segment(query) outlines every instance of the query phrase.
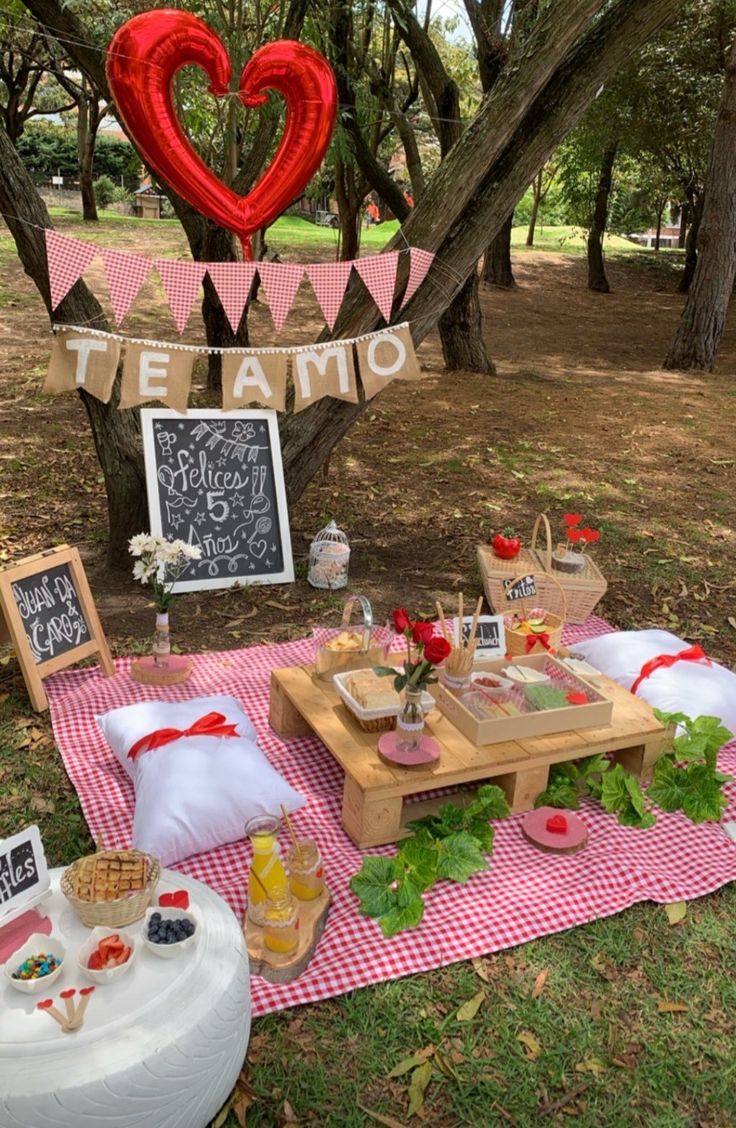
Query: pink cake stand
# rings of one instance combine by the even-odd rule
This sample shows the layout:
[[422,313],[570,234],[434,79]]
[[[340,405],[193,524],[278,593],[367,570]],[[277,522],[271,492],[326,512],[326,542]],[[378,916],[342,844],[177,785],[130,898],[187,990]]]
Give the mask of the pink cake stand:
[[152,655],[135,660],[131,666],[130,677],[138,683],[164,686],[180,684],[187,681],[192,671],[192,659],[182,655],[169,655],[161,662],[157,663]]

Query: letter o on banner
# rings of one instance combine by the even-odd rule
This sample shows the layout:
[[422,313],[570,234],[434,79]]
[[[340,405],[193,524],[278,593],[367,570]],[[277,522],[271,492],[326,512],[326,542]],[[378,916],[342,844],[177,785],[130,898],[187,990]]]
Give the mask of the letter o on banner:
[[[406,349],[401,339],[393,334],[385,334],[371,339],[368,344],[367,357],[369,366],[378,377],[387,378],[395,376],[406,362],[407,356]],[[376,356],[378,349],[381,344],[394,346],[396,355],[394,363],[381,365]]]

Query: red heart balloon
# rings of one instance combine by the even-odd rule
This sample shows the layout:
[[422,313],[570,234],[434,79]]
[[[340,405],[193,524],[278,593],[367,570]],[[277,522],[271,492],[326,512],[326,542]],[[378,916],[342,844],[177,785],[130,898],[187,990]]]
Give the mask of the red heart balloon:
[[257,50],[242,71],[238,95],[245,106],[256,107],[267,102],[266,90],[275,89],[286,100],[286,117],[283,137],[266,171],[247,196],[240,196],[227,186],[202,162],[183,132],[173,104],[172,86],[175,73],[186,65],[198,65],[208,74],[212,94],[222,97],[230,92],[231,64],[224,46],[215,32],[199,18],[185,11],[167,9],[145,12],[130,19],[118,29],[108,47],[106,65],[108,79],[118,113],[145,162],[171,187],[199,211],[240,236],[247,259],[251,257],[249,235],[273,222],[300,193],[316,171],[329,144],[337,109],[337,92],[333,72],[324,57],[310,47],[291,40],[276,41]]

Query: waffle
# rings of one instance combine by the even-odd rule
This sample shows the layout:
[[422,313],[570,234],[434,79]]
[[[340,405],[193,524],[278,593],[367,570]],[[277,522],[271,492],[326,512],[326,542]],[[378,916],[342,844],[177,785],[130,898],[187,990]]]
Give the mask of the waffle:
[[73,891],[77,898],[86,902],[103,902],[112,901],[139,891],[145,887],[148,879],[148,866],[146,857],[122,851],[112,851],[80,859],[74,869],[72,880]]

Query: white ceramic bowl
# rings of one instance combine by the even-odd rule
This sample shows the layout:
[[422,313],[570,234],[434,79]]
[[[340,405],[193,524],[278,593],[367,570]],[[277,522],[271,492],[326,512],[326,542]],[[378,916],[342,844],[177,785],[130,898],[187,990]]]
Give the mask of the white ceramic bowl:
[[[30,936],[26,942],[9,957],[4,966],[5,979],[16,989],[27,994],[46,992],[49,986],[57,980],[61,974],[66,960],[66,946],[55,936],[35,933]],[[38,979],[24,980],[14,979],[12,973],[28,958],[41,953],[50,954],[62,961],[61,965],[54,971]]]
[[[125,931],[107,926],[96,926],[92,931],[78,953],[78,963],[85,976],[92,982],[99,985],[106,985],[122,977],[128,970],[135,959],[138,943],[133,935]],[[91,955],[97,948],[100,940],[112,935],[117,935],[124,944],[132,949],[127,962],[115,967],[97,970],[89,968],[88,961]]]
[[[143,943],[152,953],[161,958],[169,959],[176,958],[195,945],[202,928],[201,919],[191,906],[185,910],[174,907],[168,907],[152,906],[147,910],[143,920],[142,935]],[[196,926],[193,935],[174,944],[166,944],[154,943],[148,939],[149,921],[154,912],[158,912],[163,920],[174,920],[188,918]]]

